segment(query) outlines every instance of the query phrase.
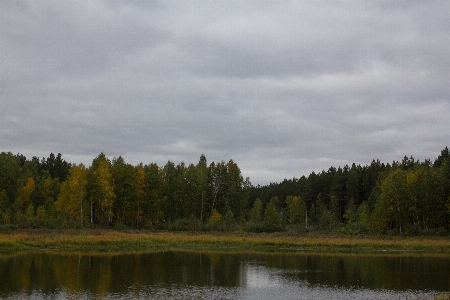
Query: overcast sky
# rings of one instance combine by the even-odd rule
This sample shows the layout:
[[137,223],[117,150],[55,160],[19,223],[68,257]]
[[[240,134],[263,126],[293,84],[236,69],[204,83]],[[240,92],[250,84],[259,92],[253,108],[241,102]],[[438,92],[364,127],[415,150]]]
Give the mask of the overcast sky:
[[169,159],[175,163],[197,163],[202,153],[209,162],[233,159],[254,185],[280,181],[351,163],[366,165],[376,158],[388,163],[411,155],[416,159],[435,159],[443,148],[450,145],[450,1],[320,1],[229,1],[110,1],[25,1],[1,0],[0,5],[0,151],[20,153],[28,157],[48,157],[50,152],[59,153],[69,162],[89,164],[102,151],[110,158],[121,156],[131,164],[156,162],[162,167]]

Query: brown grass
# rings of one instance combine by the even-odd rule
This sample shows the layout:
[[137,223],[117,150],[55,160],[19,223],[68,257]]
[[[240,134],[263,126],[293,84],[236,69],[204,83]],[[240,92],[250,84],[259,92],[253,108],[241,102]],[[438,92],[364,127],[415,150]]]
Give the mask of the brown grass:
[[0,232],[0,249],[37,249],[48,248],[73,249],[106,248],[110,249],[127,248],[177,247],[184,248],[204,248],[213,249],[217,248],[297,251],[317,250],[326,251],[355,251],[360,252],[369,251],[384,252],[407,251],[412,252],[416,251],[450,253],[450,239],[439,237],[416,238],[398,237],[366,237],[332,236],[321,234],[315,234],[289,235],[285,233],[274,234],[228,233],[169,232],[158,232],[139,230],[118,231],[114,230],[86,229],[78,230],[25,230]]
[[444,293],[442,294],[436,295],[436,296],[428,300],[450,300],[450,293]]

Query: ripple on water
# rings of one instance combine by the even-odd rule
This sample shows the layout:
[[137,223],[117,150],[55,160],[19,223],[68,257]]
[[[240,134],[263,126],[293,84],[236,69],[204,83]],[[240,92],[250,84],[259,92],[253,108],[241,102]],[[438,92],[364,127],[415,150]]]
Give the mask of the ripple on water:
[[384,300],[425,299],[436,295],[436,292],[399,291],[356,289],[349,289],[315,286],[300,285],[294,286],[276,284],[267,286],[247,287],[233,287],[205,286],[201,287],[184,285],[160,286],[147,286],[138,288],[130,287],[128,291],[120,294],[96,295],[85,292],[69,292],[65,290],[57,291],[50,293],[44,293],[40,291],[20,292],[1,299],[153,299],[157,300],[176,299],[217,299],[250,300],[281,299],[288,300],[292,299],[309,300],[325,299],[336,300],[359,300],[363,299]]

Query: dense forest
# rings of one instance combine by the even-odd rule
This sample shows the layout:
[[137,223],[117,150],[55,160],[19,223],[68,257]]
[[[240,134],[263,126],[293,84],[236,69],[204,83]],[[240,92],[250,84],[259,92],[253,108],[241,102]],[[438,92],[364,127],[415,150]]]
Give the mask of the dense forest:
[[243,177],[237,164],[232,161],[207,163],[206,157],[202,155],[197,164],[186,165],[182,162],[176,165],[170,161],[161,167],[154,163],[147,165],[140,164],[136,166],[126,163],[122,157],[109,159],[102,153],[93,160],[90,167],[65,161],[60,153],[55,156],[52,152],[48,158],[27,158],[20,154],[0,152],[0,228],[75,228],[101,226],[120,228],[138,228],[180,230],[261,231],[284,231],[299,232],[312,230],[341,232],[351,234],[450,234],[450,154],[447,146],[435,160],[417,161],[411,157],[385,164],[376,159],[366,166],[355,165],[335,168],[331,167],[326,171],[263,186],[252,186],[249,179]]

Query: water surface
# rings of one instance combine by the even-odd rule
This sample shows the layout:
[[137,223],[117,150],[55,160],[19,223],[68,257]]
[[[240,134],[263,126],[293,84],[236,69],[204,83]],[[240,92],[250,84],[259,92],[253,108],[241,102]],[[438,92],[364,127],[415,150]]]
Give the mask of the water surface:
[[125,253],[109,252],[98,253],[78,252],[35,251],[16,253],[0,253],[0,298],[11,299],[147,299],[311,299],[419,299],[450,290],[450,256],[440,255],[373,254],[311,253],[240,253],[197,251],[166,251]]

